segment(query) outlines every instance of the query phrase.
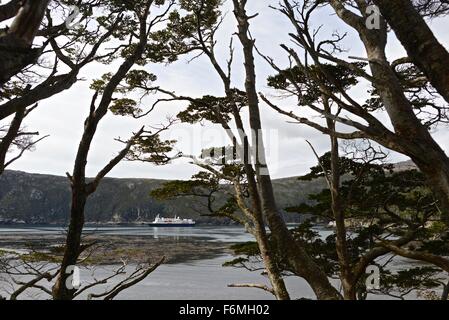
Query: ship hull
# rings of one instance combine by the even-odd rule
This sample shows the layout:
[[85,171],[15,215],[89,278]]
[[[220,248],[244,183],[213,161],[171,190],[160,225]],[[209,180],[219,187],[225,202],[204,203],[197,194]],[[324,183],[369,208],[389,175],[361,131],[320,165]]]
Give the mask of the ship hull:
[[171,223],[149,223],[148,226],[153,227],[194,227],[195,225],[196,224],[178,223],[179,224],[174,223],[170,224]]

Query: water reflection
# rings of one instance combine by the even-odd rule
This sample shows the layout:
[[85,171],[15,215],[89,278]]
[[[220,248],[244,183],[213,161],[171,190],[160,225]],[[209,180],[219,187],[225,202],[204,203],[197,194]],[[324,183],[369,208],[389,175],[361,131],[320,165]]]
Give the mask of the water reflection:
[[[209,241],[232,242],[240,242],[251,241],[252,237],[242,227],[226,226],[200,226],[181,228],[183,227],[161,227],[139,226],[85,226],[83,233],[86,235],[94,234],[99,235],[144,236],[148,236],[155,239],[168,238],[176,240],[191,238],[200,239]],[[4,226],[0,228],[0,236],[5,235],[36,235],[40,234],[45,235],[61,235],[66,233],[66,227],[62,226]]]

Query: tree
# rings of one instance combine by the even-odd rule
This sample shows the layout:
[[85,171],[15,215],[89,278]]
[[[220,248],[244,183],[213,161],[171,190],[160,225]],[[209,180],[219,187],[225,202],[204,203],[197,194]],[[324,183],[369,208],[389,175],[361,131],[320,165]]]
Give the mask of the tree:
[[[367,293],[393,294],[399,287],[403,293],[407,294],[414,290],[440,286],[440,277],[448,270],[447,266],[449,251],[446,243],[447,229],[441,221],[441,216],[432,193],[426,185],[423,175],[416,170],[394,171],[392,166],[377,163],[385,157],[371,146],[363,148],[350,146],[347,151],[351,150],[353,159],[343,157],[339,159],[340,169],[337,174],[344,181],[338,189],[339,209],[344,218],[340,223],[336,218],[341,217],[335,215],[335,190],[328,188],[317,194],[309,195],[310,202],[287,210],[312,215],[312,220],[327,221],[335,221],[335,232],[324,241],[313,232],[311,223],[303,225],[295,231],[298,237],[309,243],[309,249],[313,256],[320,256],[330,276],[338,274],[343,286],[346,299],[366,298]],[[312,168],[310,173],[300,179],[307,180],[333,176],[332,169],[334,167],[331,152],[319,158],[319,165]],[[381,269],[381,279],[382,289],[377,290],[365,288],[365,269],[372,264],[377,264]],[[430,268],[420,266],[415,268],[409,268],[405,263],[402,271],[391,271],[390,264],[394,255],[410,258],[431,264]],[[339,223],[351,231],[342,230]],[[386,263],[381,263],[380,257],[385,257]],[[342,250],[346,251],[342,262]],[[423,280],[419,287],[419,279]],[[344,242],[338,243],[343,238]]]
[[[34,298],[41,298],[43,295],[51,298],[53,294],[49,287],[54,279],[58,276],[59,270],[59,264],[62,258],[63,247],[59,246],[53,247],[46,251],[37,250],[31,246],[27,253],[19,253],[15,252],[0,255],[0,270],[1,274],[0,279],[1,286],[0,293],[7,296],[9,300],[17,300],[22,296],[28,294]],[[95,251],[100,249],[101,245],[91,242],[83,246],[78,263],[80,270],[86,269],[92,274],[93,280],[85,283],[75,290],[73,298],[79,298],[82,294],[87,295],[87,299],[98,299],[111,300],[115,298],[118,294],[148,277],[158,266],[164,262],[164,257],[153,263],[149,261],[145,263],[140,263],[134,267],[130,266],[125,258],[121,259],[121,264],[108,275],[98,278],[95,276],[97,269],[90,260]],[[111,287],[102,289],[100,292],[96,290],[98,287],[106,285],[113,280],[118,282]]]
[[[361,15],[346,7],[344,2],[336,1],[321,2],[309,1],[299,2],[284,0],[281,6],[278,10],[287,17],[295,29],[295,33],[289,34],[298,47],[294,48],[282,45],[292,62],[305,77],[298,80],[289,76],[288,83],[295,88],[295,94],[301,98],[302,90],[312,87],[338,104],[342,111],[342,116],[329,115],[324,108],[305,101],[302,105],[321,115],[335,120],[342,125],[356,130],[351,132],[336,131],[336,136],[343,139],[353,139],[368,138],[390,149],[409,156],[426,176],[438,199],[446,221],[449,216],[449,160],[444,151],[433,138],[429,130],[435,123],[445,123],[447,107],[440,105],[433,100],[432,93],[428,91],[427,78],[419,77],[417,73],[401,59],[390,64],[385,53],[387,42],[387,23],[381,18],[379,28],[368,28],[366,22],[368,9],[366,1],[355,1],[354,7]],[[319,40],[318,33],[314,33],[311,26],[314,13],[328,3],[342,21],[357,32],[365,48],[368,58],[362,58],[370,72],[363,66],[340,58],[338,54],[342,51],[340,44],[345,37],[336,33],[334,38]],[[326,64],[345,68],[359,78],[368,81],[373,86],[371,98],[362,104],[346,90],[347,86],[327,68]],[[308,125],[325,133],[329,133],[328,129],[309,119],[283,110],[265,98],[265,102],[273,108],[301,123]],[[378,110],[385,110],[393,127],[392,131],[373,114]],[[264,57],[278,72],[282,71],[271,58]],[[300,49],[305,51],[308,59],[301,59]],[[405,75],[410,72],[414,75],[410,78]],[[314,72],[310,72],[310,68],[314,68]]]
[[[171,150],[171,142],[163,142],[159,140],[159,133],[167,128],[162,128],[155,133],[148,131],[143,128],[137,131],[125,144],[124,148],[89,182],[86,178],[86,170],[87,160],[92,142],[100,122],[110,109],[115,113],[121,115],[135,115],[138,111],[131,99],[115,99],[114,95],[122,93],[124,95],[132,92],[155,80],[155,76],[150,74],[143,70],[131,70],[135,65],[158,61],[159,56],[149,42],[154,28],[163,22],[174,3],[173,1],[162,1],[144,0],[137,3],[111,4],[111,11],[123,17],[122,23],[117,26],[117,39],[122,40],[123,35],[127,35],[126,45],[120,51],[123,60],[115,73],[105,75],[100,79],[93,82],[91,88],[95,90],[90,107],[89,114],[84,124],[84,131],[78,149],[72,174],[67,174],[71,184],[72,194],[70,221],[62,260],[57,278],[52,290],[54,299],[61,300],[73,299],[77,291],[66,287],[69,274],[66,270],[70,266],[76,265],[83,247],[81,239],[84,222],[84,211],[87,200],[96,190],[102,179],[122,160],[129,156],[147,157],[144,160],[154,160],[151,154],[155,154],[156,161],[161,161],[159,153]],[[152,15],[153,6],[161,6],[163,13],[158,15]],[[148,94],[147,89],[144,94]]]
[[[192,3],[184,3],[183,9],[189,13],[185,16],[173,15],[170,26],[174,32],[178,34],[178,41],[172,43],[171,48],[181,48],[186,52],[196,51],[207,58],[222,81],[224,87],[225,99],[230,103],[229,108],[221,110],[221,104],[214,110],[210,110],[215,123],[220,124],[234,141],[238,141],[238,149],[248,151],[254,160],[254,164],[246,157],[243,162],[251,201],[252,209],[261,225],[261,232],[263,232],[263,223],[265,218],[270,229],[272,236],[276,238],[276,251],[281,256],[289,261],[298,275],[304,277],[312,287],[319,299],[337,299],[341,297],[330,284],[326,276],[301,247],[292,237],[276,205],[271,180],[265,158],[265,152],[263,140],[260,135],[262,127],[260,119],[259,103],[255,83],[255,69],[253,52],[254,46],[254,40],[249,37],[249,17],[246,12],[246,1],[233,1],[235,18],[238,24],[238,30],[237,34],[243,47],[243,54],[245,62],[245,74],[246,78],[244,95],[246,96],[251,128],[251,138],[246,134],[241,114],[240,95],[235,93],[242,91],[232,88],[232,64],[234,52],[232,41],[230,47],[230,57],[227,63],[227,68],[222,67],[215,54],[216,39],[215,34],[221,23],[222,19],[219,14],[219,2],[199,0]],[[233,118],[238,133],[231,131],[228,122]],[[252,147],[246,147],[250,138],[252,142]],[[177,97],[181,100],[191,100],[184,97]],[[263,256],[265,264],[269,256]],[[230,114],[226,115],[231,110]]]
[[[36,134],[26,134],[22,125],[25,117],[33,110],[37,108],[39,102],[62,92],[70,88],[78,81],[78,77],[82,69],[94,62],[109,61],[116,53],[117,49],[99,53],[103,46],[117,30],[117,26],[122,19],[120,15],[104,16],[95,16],[91,14],[92,10],[103,7],[100,2],[90,2],[80,7],[80,23],[73,27],[68,28],[64,17],[70,13],[70,5],[79,3],[75,1],[67,1],[50,4],[47,11],[43,6],[45,1],[12,1],[2,7],[0,15],[6,19],[10,18],[20,11],[14,23],[15,28],[11,27],[1,39],[13,39],[17,42],[26,42],[19,37],[25,37],[31,43],[35,35],[45,38],[44,44],[38,49],[30,49],[34,54],[33,59],[19,68],[3,82],[0,91],[0,121],[10,121],[10,124],[2,124],[2,131],[6,132],[1,141],[0,148],[0,162],[1,172],[13,161],[17,160],[23,153],[36,145],[41,139],[34,141],[28,138]],[[6,154],[12,151],[16,145],[20,151],[12,159],[6,160]],[[42,5],[41,9],[45,9],[45,16],[38,17],[40,11],[35,8],[36,5]],[[55,24],[56,17],[63,17],[62,22]],[[41,29],[41,23],[36,21],[44,18]],[[17,50],[8,49],[7,52],[16,52]],[[2,63],[10,60],[2,59]]]
[[[261,288],[272,293],[278,300],[286,300],[290,298],[279,270],[275,247],[268,242],[268,237],[261,213],[252,205],[254,201],[249,190],[249,185],[245,170],[235,146],[216,148],[209,150],[203,150],[201,159],[189,156],[192,160],[192,164],[199,166],[202,170],[188,181],[171,181],[166,183],[160,188],[152,191],[151,196],[161,200],[165,200],[183,197],[198,197],[203,205],[199,210],[203,215],[219,218],[226,218],[245,227],[248,233],[254,236],[256,241],[259,255],[262,259],[272,288],[261,285],[238,285],[242,287],[250,287]],[[192,104],[186,112],[181,112],[178,116],[185,121],[190,121],[193,117],[196,121],[205,120],[193,110]],[[228,157],[232,153],[232,160]],[[209,153],[210,157],[204,155]]]
[[[40,132],[32,132],[28,131],[22,127],[22,123],[26,116],[38,106],[25,110],[24,108],[16,113],[10,125],[2,128],[0,128],[0,132],[5,133],[0,139],[0,175],[3,174],[4,170],[14,162],[21,158],[26,151],[32,151],[36,144],[49,136],[42,137],[34,141],[34,136],[38,136]],[[15,154],[7,160],[7,154],[12,151],[11,145],[16,149]]]
[[0,69],[0,85],[2,85],[28,65],[34,63],[41,54],[41,49],[32,49],[31,47],[34,39],[37,34],[46,11],[49,0],[25,0],[19,1],[13,0],[5,5],[0,6],[0,22],[6,20],[15,16],[13,23],[0,37],[0,54],[1,58]]
[[[246,76],[245,88],[247,93],[250,119],[250,126],[252,131],[256,157],[255,164],[255,170],[261,195],[261,201],[264,214],[268,222],[268,225],[276,242],[277,249],[281,255],[282,253],[295,270],[295,272],[306,280],[310,285],[319,299],[339,299],[340,297],[338,293],[330,284],[324,273],[318,265],[316,265],[307,253],[291,236],[285,223],[282,218],[276,205],[270,176],[268,172],[262,173],[262,169],[267,170],[265,159],[265,152],[262,138],[259,134],[262,127],[260,118],[259,101],[255,82],[256,78],[254,60],[254,41],[249,34],[249,22],[250,18],[247,14],[245,8],[246,4],[246,0],[240,1],[234,0],[234,13],[238,22],[238,36],[243,47]],[[263,158],[259,159],[259,155]]]
[[[429,81],[438,91],[445,100],[449,103],[449,68],[448,64],[449,58],[449,53],[435,36],[420,13],[416,10],[411,1],[407,0],[394,1],[376,0],[374,2],[379,8],[382,14],[393,29],[396,35],[406,50],[409,58],[422,70]],[[448,3],[441,2],[441,6],[449,7]]]
[[[335,190],[331,187],[310,195],[308,201],[295,207],[286,208],[290,212],[308,216],[310,218],[291,231],[294,238],[299,241],[330,278],[338,279],[342,285],[345,299],[365,299],[370,295],[387,295],[401,300],[411,293],[437,298],[432,290],[442,288],[443,292],[440,298],[446,300],[447,265],[449,252],[447,244],[447,233],[431,191],[425,184],[425,180],[422,174],[415,170],[395,171],[392,165],[381,164],[386,156],[368,144],[364,147],[351,145],[344,147],[348,157],[340,157],[338,161],[340,170],[337,174],[342,181],[338,188],[339,210],[340,216],[335,215]],[[225,264],[253,271],[259,271],[258,263],[260,254],[255,243],[247,243],[233,246],[234,253],[239,257]],[[333,159],[330,151],[318,159],[318,165],[311,168],[310,173],[300,178],[301,180],[328,179],[332,177]],[[377,266],[380,271],[380,288],[367,287],[366,282],[367,277],[366,272],[368,266]],[[332,222],[334,232],[325,238],[319,232],[328,222]],[[282,260],[279,266],[284,275],[294,275],[294,270]],[[420,261],[418,265],[412,266],[406,261],[399,260],[398,256]],[[337,220],[342,214],[343,231]],[[270,237],[270,244],[275,240]]]
[[[234,147],[245,150],[238,155],[242,159],[246,159],[247,150],[247,138],[244,133],[242,120],[239,113],[241,108],[246,107],[248,98],[246,93],[231,87],[232,57],[228,63],[228,70],[224,71],[217,60],[215,54],[215,33],[221,24],[222,18],[220,14],[220,1],[208,1],[200,0],[193,2],[181,1],[181,9],[188,12],[184,17],[178,12],[171,16],[168,30],[175,35],[169,43],[169,47],[177,53],[188,53],[194,51],[198,51],[207,57],[223,83],[225,93],[225,97],[218,97],[206,96],[200,99],[194,99],[190,97],[180,97],[172,94],[173,100],[182,100],[191,102],[189,108],[178,116],[184,121],[193,123],[204,119],[220,125],[226,130],[230,128],[228,124],[234,116],[239,132],[240,143],[237,147],[237,136],[233,136]],[[266,232],[263,220],[262,209],[253,167],[245,160],[244,164],[249,193],[251,194],[251,209],[241,199],[242,191],[238,180],[231,179],[235,184],[237,196],[236,201],[246,214],[253,228],[250,232],[255,235],[260,247],[273,289],[278,299],[289,299],[285,285],[276,267],[276,263],[272,258],[272,253],[266,242]],[[166,40],[166,32],[159,35],[160,40]],[[232,56],[233,49],[231,44],[230,48]],[[213,174],[217,174],[216,170],[212,170]],[[245,221],[244,225],[249,226]],[[212,169],[209,165],[208,170]]]

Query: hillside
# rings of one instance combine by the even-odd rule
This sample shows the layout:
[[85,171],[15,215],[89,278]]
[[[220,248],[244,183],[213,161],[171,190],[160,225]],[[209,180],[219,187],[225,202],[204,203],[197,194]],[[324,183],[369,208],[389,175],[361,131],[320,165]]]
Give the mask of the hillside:
[[[178,215],[182,217],[191,217],[202,223],[229,223],[221,219],[217,220],[200,215],[207,212],[198,205],[198,199],[186,198],[170,201],[161,202],[154,199],[149,196],[150,191],[160,186],[165,180],[143,179],[128,179],[106,178],[100,185],[98,190],[88,201],[86,212],[86,221],[93,223],[131,223],[151,220],[159,213],[166,216]],[[70,186],[66,177],[28,173],[17,171],[6,171],[0,178],[0,223],[26,223],[31,224],[66,223],[69,216],[70,196]],[[296,205],[306,200],[308,194],[321,190],[325,186],[324,181],[304,182],[299,181],[295,178],[287,178],[274,181],[275,192],[280,208]],[[299,219],[298,215],[289,214],[285,219],[292,221]]]

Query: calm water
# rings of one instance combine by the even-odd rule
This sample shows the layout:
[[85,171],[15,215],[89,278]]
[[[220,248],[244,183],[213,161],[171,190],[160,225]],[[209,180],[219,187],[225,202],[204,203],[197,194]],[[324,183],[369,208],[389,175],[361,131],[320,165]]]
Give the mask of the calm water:
[[[223,263],[233,258],[229,256],[224,256],[217,258],[198,261],[190,263],[184,263],[172,265],[162,265],[141,283],[121,293],[116,299],[161,300],[214,300],[225,299],[229,300],[260,299],[264,300],[273,299],[272,295],[259,289],[245,288],[229,288],[227,284],[238,283],[252,283],[269,284],[266,278],[259,273],[228,267],[222,267]],[[306,283],[300,279],[291,278],[287,280],[287,284],[292,296],[299,297],[308,297],[313,298],[313,293],[308,287]],[[95,274],[98,279],[111,273],[111,266],[104,269],[98,269]],[[90,279],[90,273],[85,270],[81,272],[81,279]],[[102,288],[96,291],[101,292]]]
[[[228,267],[222,267],[223,263],[232,259],[232,256],[224,255],[217,258],[170,265],[162,265],[146,279],[139,284],[121,293],[117,298],[122,299],[246,299],[272,299],[271,295],[259,289],[235,288],[228,288],[228,284],[239,283],[259,283],[268,284],[266,277],[257,272],[249,272],[245,270]],[[187,228],[154,228],[146,226],[129,227],[125,226],[106,226],[96,227],[89,226],[84,229],[84,234],[111,235],[128,235],[158,238],[183,239],[194,239],[207,241],[234,242],[244,242],[254,240],[242,227],[216,226],[202,226]],[[65,227],[46,226],[32,227],[12,226],[0,227],[0,238],[4,235],[56,235],[61,234],[65,231]],[[94,274],[91,270],[81,269],[81,280],[87,283],[94,277],[98,279],[107,276],[114,270],[115,266],[104,266],[96,268]],[[287,280],[289,288],[296,295],[313,297],[313,293],[302,280],[292,278]],[[105,288],[99,288],[100,293]],[[112,282],[108,285],[112,285],[117,282]]]
[[[273,299],[273,296],[259,289],[243,288],[229,288],[227,284],[244,283],[251,283],[268,284],[266,277],[257,272],[250,272],[246,270],[221,266],[225,262],[230,260],[234,257],[228,255],[224,255],[216,258],[176,264],[161,266],[142,282],[121,293],[116,299],[142,299],[161,300],[174,299],[178,300],[189,299]],[[84,231],[86,234],[125,235],[159,238],[184,239],[193,238],[206,241],[239,242],[250,241],[254,239],[240,227],[214,227],[210,226],[186,228],[154,228],[146,226],[131,227],[121,226],[106,226],[102,227],[86,227]],[[45,226],[41,227],[0,227],[0,238],[4,235],[56,235],[61,234],[66,230],[62,227]],[[286,277],[286,283],[292,298],[314,298],[312,290],[303,280],[296,277]],[[94,278],[99,279],[110,275],[116,267],[112,266],[100,266],[94,270],[81,269],[81,280],[83,284],[87,284]],[[325,237],[330,234],[332,230],[320,230],[321,237]],[[21,298],[38,298],[32,295],[25,295]],[[94,292],[101,292],[107,287],[100,287]],[[112,286],[121,279],[116,279],[117,280],[107,285]]]
[[[271,295],[259,289],[241,288],[229,288],[227,284],[244,283],[255,283],[268,284],[266,277],[257,272],[249,272],[245,270],[228,267],[222,267],[223,263],[234,258],[228,255],[224,255],[216,258],[177,264],[162,265],[145,280],[120,294],[117,299],[147,299],[158,300],[175,299],[179,300],[186,299],[272,299]],[[154,228],[146,226],[131,227],[121,226],[110,226],[94,227],[85,227],[84,233],[88,234],[107,235],[128,235],[158,238],[183,239],[194,239],[207,241],[234,242],[244,242],[254,240],[242,227],[214,226],[202,226],[187,228]],[[64,227],[47,226],[35,227],[9,226],[0,228],[0,238],[4,235],[58,235],[66,231]],[[116,266],[103,266],[95,268],[95,272],[87,269],[81,269],[81,280],[86,284],[94,278],[99,279],[111,274]],[[290,278],[287,282],[290,290],[296,295],[313,297],[313,293],[303,280]],[[101,292],[106,287],[99,287],[96,292]],[[25,296],[21,298],[37,298],[33,295]],[[119,279],[108,285],[113,286]]]
[[[208,241],[235,242],[243,242],[252,240],[252,236],[247,233],[242,227],[210,226],[200,226],[183,228],[167,227],[131,226],[102,226],[98,227],[88,226],[84,228],[84,234],[109,235],[127,235],[147,237],[158,238],[187,238],[202,239]],[[11,227],[0,227],[0,237],[3,235],[53,235],[64,234],[66,227],[51,226],[34,227],[23,227],[17,226]]]

